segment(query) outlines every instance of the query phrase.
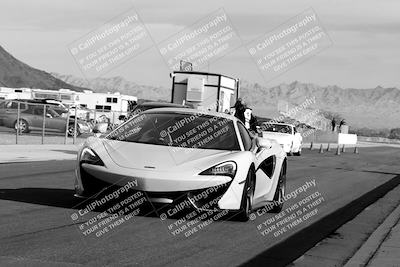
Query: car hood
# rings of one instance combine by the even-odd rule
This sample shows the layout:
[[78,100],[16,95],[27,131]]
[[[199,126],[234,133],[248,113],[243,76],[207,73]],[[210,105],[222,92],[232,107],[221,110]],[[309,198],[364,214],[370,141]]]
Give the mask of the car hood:
[[200,149],[179,148],[167,146],[117,141],[116,140],[102,139],[102,142],[108,154],[115,164],[126,168],[148,170],[171,172],[184,169],[193,170],[193,168],[201,170],[219,163],[218,159],[236,152],[222,150]]
[[281,133],[271,132],[263,131],[262,134],[263,134],[263,138],[273,139],[277,141],[278,141],[278,143],[290,142],[292,139],[292,135],[290,134],[285,133]]

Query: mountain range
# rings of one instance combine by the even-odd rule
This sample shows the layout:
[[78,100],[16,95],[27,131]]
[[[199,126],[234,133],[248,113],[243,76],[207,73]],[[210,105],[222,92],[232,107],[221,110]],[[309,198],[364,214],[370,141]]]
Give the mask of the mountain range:
[[147,85],[140,85],[134,82],[126,80],[121,76],[108,78],[100,77],[93,79],[86,79],[78,77],[71,75],[64,75],[56,73],[50,73],[55,77],[68,83],[76,86],[90,88],[95,92],[104,93],[111,92],[109,93],[120,92],[121,94],[132,95],[137,97],[140,99],[150,99],[155,101],[162,100],[170,100],[170,89],[167,89],[167,87],[159,87]]
[[[244,100],[253,110],[255,114],[267,117],[274,117],[279,115],[277,109],[278,102],[281,100],[287,101],[293,105],[301,105],[307,99],[315,97],[315,104],[308,106],[309,109],[317,109],[324,113],[338,114],[341,117],[345,118],[348,124],[354,127],[359,128],[365,127],[374,129],[383,128],[393,128],[400,127],[400,90],[396,88],[384,88],[379,86],[372,89],[343,89],[337,86],[328,86],[324,87],[309,83],[303,83],[296,81],[289,84],[282,84],[269,88],[267,88],[259,84],[246,81],[241,81],[240,88],[240,95]],[[70,75],[64,75],[52,73],[55,77],[69,83],[78,86],[91,88],[97,92],[119,92],[122,94],[130,94],[142,98],[157,100],[170,100],[170,87],[158,87],[139,85],[133,82],[125,80],[123,77],[99,78],[88,80]]]
[[81,88],[77,86],[69,84],[63,81],[56,78],[50,74],[46,72],[32,67],[24,63],[17,59],[9,53],[0,45],[0,86],[4,87],[17,88],[35,88],[57,90],[61,88],[69,88],[77,91],[81,91],[86,88]]
[[[383,128],[400,128],[400,90],[396,88],[386,88],[380,87],[365,89],[341,88],[337,86],[321,86],[310,83],[304,83],[297,81],[287,84],[282,84],[268,88],[257,83],[241,80],[240,89],[240,95],[253,110],[255,114],[264,117],[274,117],[278,115],[277,109],[278,103],[283,100],[293,105],[300,105],[308,98],[315,98],[315,104],[307,108],[321,110],[321,112],[338,115],[345,118],[350,127],[378,129]],[[96,92],[118,92],[136,96],[141,99],[170,101],[171,85],[167,84],[163,87],[147,85],[141,85],[127,80],[122,77],[101,77],[87,80],[76,76],[45,72],[31,67],[15,58],[0,46],[0,86],[17,88],[22,87],[49,89],[56,90],[60,88],[67,88],[78,91],[88,88]]]

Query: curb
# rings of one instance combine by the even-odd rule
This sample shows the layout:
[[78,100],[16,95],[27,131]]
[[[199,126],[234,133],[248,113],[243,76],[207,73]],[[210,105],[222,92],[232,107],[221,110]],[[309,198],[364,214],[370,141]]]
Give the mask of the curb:
[[47,158],[29,159],[23,159],[19,160],[13,159],[9,161],[4,160],[0,160],[0,165],[5,164],[13,164],[30,163],[41,162],[58,161],[71,161],[76,160],[76,156],[68,158],[51,159]]
[[346,222],[352,219],[363,210],[391,190],[400,184],[400,175],[398,175],[393,178],[340,208],[337,209],[324,217],[293,234],[272,247],[257,255],[253,258],[244,263],[240,264],[240,266],[286,266],[302,255],[324,238]]
[[399,222],[400,218],[400,206],[398,206],[384,221],[371,235],[367,240],[357,251],[347,262],[344,266],[347,267],[353,267],[366,266],[375,254],[384,240],[385,240],[388,235],[393,227]]

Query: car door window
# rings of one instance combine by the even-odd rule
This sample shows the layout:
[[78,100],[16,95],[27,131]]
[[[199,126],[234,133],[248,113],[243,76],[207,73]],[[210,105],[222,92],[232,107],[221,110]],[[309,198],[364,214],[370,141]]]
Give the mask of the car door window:
[[39,108],[35,108],[37,109],[34,109],[34,114],[37,115],[43,116],[43,109]]
[[252,145],[252,140],[249,133],[246,128],[245,128],[243,124],[239,123],[237,123],[239,131],[244,147],[245,150],[248,151],[251,149]]
[[7,106],[8,109],[17,109],[18,107],[18,103],[16,102],[10,102]]

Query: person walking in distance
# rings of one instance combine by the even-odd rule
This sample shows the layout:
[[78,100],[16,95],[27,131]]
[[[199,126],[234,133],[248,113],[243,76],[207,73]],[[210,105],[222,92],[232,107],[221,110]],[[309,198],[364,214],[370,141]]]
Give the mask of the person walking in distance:
[[336,127],[336,123],[335,118],[332,118],[332,123],[331,121],[332,127],[332,132],[334,132]]

